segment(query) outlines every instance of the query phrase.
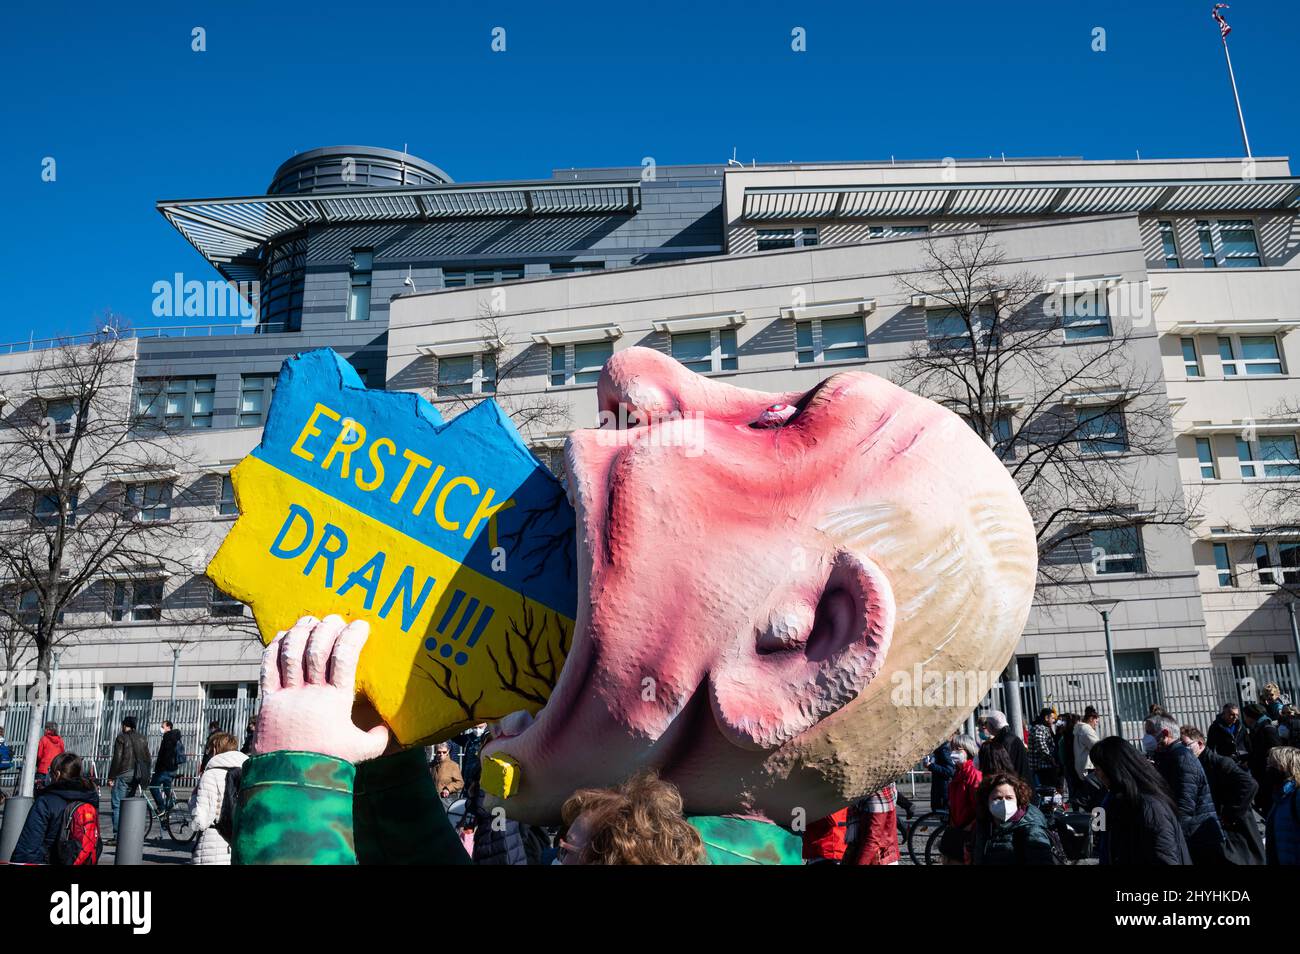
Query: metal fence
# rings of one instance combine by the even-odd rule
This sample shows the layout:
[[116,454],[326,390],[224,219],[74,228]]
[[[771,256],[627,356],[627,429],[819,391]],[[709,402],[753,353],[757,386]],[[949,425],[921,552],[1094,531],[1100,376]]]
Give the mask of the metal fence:
[[[1273,682],[1293,701],[1297,699],[1297,681],[1289,665],[1253,665],[1244,667],[1188,667],[1123,671],[1116,678],[1123,737],[1136,742],[1143,736],[1142,725],[1152,704],[1160,705],[1181,723],[1206,729],[1227,702],[1243,705],[1257,700],[1261,688]],[[1045,706],[1054,706],[1059,713],[1072,712],[1081,715],[1088,704],[1094,706],[1101,715],[1104,730],[1114,726],[1110,682],[1106,671],[1029,676],[1020,683],[1021,706],[1027,723]],[[994,684],[985,705],[1006,712],[1003,683]]]
[[[179,788],[193,787],[211,722],[215,722],[242,742],[249,719],[256,715],[258,699],[216,700],[189,698],[172,702],[168,699],[74,702],[56,704],[43,712],[43,721],[56,723],[67,750],[81,755],[86,762],[86,769],[102,780],[107,775],[114,741],[126,716],[135,716],[138,730],[148,740],[151,756],[156,758],[161,736],[161,722],[169,718],[180,732],[187,759],[172,783]],[[0,787],[13,792],[20,776],[31,711],[29,703],[10,705],[3,715],[4,735],[15,757],[15,767],[0,774]]]

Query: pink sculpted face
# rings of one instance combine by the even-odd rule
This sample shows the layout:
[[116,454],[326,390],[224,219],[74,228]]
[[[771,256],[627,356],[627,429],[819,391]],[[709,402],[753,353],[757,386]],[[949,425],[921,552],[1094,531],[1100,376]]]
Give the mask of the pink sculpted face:
[[1031,603],[1036,565],[1033,524],[1004,465],[952,412],[867,373],[838,373],[803,395],[747,391],[701,377],[656,351],[634,348],[619,352],[606,366],[598,388],[601,410],[634,426],[577,431],[568,442],[569,485],[579,517],[579,614],[573,645],[552,698],[534,720],[522,712],[503,720],[485,754],[506,753],[520,765],[521,788],[504,803],[513,818],[550,822],[576,787],[615,785],[639,768],[653,767],[679,786],[690,814],[749,814],[789,825],[793,812],[819,818],[890,779],[939,742],[980,700],[898,692],[921,672],[968,675],[1002,668],[1021,632]]

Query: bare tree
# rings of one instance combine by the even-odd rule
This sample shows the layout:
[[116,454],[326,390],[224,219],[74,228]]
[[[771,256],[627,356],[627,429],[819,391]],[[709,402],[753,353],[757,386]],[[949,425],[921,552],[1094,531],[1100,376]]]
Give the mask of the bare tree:
[[528,376],[527,363],[536,357],[530,353],[532,341],[513,334],[502,314],[484,302],[479,309],[478,330],[485,344],[479,358],[483,384],[477,392],[461,387],[441,388],[435,383],[427,397],[448,417],[453,417],[488,398],[494,399],[514,424],[526,443],[555,436],[557,432],[570,429],[569,405],[552,395],[523,385]]
[[37,703],[44,703],[55,653],[114,619],[155,620],[161,625],[209,625],[209,599],[164,600],[164,582],[180,580],[182,586],[203,586],[201,549],[196,545],[191,521],[173,518],[172,509],[185,506],[191,493],[178,479],[188,470],[187,448],[165,403],[177,401],[164,380],[137,395],[134,377],[134,347],[109,320],[95,333],[30,355],[26,366],[5,376],[7,412],[0,421],[0,629],[12,651],[8,657],[35,663]]
[[[1047,291],[1045,277],[1011,265],[988,230],[927,240],[919,268],[894,275],[899,288],[927,310],[927,334],[915,340],[895,379],[899,384],[950,407],[1005,461],[1035,521],[1040,560],[1040,581],[1062,583],[1077,578],[1077,566],[1094,556],[1084,542],[1099,525],[1188,524],[1189,508],[1175,474],[1165,487],[1153,487],[1138,460],[1172,451],[1168,399],[1157,363],[1140,360],[1132,326],[1106,328],[1113,321],[1104,305],[1104,288],[1073,295]],[[1080,344],[1062,348],[1062,324],[1078,332]]]

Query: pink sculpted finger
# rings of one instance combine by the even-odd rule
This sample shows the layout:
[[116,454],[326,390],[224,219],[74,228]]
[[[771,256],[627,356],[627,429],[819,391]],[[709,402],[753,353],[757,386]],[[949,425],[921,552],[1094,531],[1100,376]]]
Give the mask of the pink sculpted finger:
[[305,681],[309,684],[324,684],[327,680],[327,668],[338,636],[346,625],[344,620],[337,615],[332,614],[316,625],[309,635],[305,653]]
[[260,682],[260,690],[263,697],[281,688],[281,682],[279,666],[279,658],[282,642],[285,632],[281,630],[276,637],[264,650],[261,663]]
[[283,688],[292,688],[302,685],[304,680],[303,658],[310,632],[318,621],[313,617],[301,617],[281,640],[280,665],[281,680]]
[[368,638],[369,632],[368,622],[361,620],[356,620],[346,626],[335,640],[330,664],[329,683],[335,687],[350,694],[355,693],[355,676],[361,652]]

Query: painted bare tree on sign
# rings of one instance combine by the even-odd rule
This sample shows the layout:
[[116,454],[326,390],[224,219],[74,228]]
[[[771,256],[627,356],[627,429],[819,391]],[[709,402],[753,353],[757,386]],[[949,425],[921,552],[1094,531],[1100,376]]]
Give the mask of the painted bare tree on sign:
[[895,379],[901,385],[952,408],[1006,462],[1036,522],[1041,582],[1077,582],[1079,563],[1110,559],[1088,543],[1098,528],[1134,528],[1144,525],[1187,525],[1192,511],[1175,473],[1153,491],[1142,460],[1172,452],[1168,400],[1158,364],[1135,358],[1146,321],[1138,287],[1100,279],[1057,282],[1009,260],[988,229],[925,241],[919,267],[895,275],[896,285],[924,317],[926,334],[917,336]]

